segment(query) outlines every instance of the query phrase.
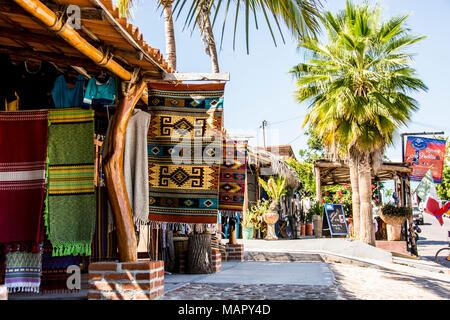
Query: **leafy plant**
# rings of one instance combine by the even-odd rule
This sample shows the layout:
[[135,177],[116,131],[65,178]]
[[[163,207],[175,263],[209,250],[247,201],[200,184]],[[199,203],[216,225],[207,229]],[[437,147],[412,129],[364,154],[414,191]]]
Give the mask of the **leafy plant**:
[[279,203],[282,195],[287,194],[286,182],[286,178],[277,177],[276,179],[271,176],[267,182],[258,176],[259,182],[263,188],[267,193],[270,199],[271,203],[269,209],[271,211],[278,211]]
[[381,209],[382,214],[388,216],[392,216],[407,217],[411,215],[412,213],[412,209],[408,207],[398,207],[392,204],[385,204]]
[[264,200],[258,200],[258,202],[250,207],[250,210],[247,211],[243,224],[244,227],[252,227],[255,229],[259,229],[263,226],[262,221],[263,223],[263,216],[265,212],[269,210],[270,203],[268,200],[262,199]]
[[306,221],[311,224],[313,216],[316,215],[323,216],[323,213],[324,207],[323,203],[317,202],[315,202],[306,213]]

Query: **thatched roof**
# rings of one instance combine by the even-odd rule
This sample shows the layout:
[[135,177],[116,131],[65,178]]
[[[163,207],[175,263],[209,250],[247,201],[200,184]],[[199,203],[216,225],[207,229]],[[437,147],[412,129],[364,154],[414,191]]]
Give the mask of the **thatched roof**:
[[248,146],[248,164],[261,168],[261,174],[266,175],[275,175],[286,178],[287,185],[296,190],[300,185],[300,181],[296,172],[287,164],[283,158],[270,152],[263,150],[254,147]]
[[[335,162],[328,160],[323,159],[314,161],[314,168],[320,169],[320,178],[322,186],[341,184],[350,184],[350,171],[347,163],[343,162]],[[371,172],[373,181],[380,181],[391,180],[402,174],[410,174],[412,170],[409,163],[395,162],[383,162],[383,163],[378,173]]]

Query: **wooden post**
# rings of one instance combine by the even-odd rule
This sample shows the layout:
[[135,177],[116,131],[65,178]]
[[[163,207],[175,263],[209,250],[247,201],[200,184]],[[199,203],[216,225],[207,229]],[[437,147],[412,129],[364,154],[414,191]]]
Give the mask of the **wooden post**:
[[122,99],[112,121],[109,137],[108,153],[105,163],[105,175],[108,194],[112,209],[114,214],[118,241],[119,258],[121,262],[132,262],[137,261],[137,242],[132,217],[132,213],[125,185],[123,170],[123,158],[126,128],[134,108],[146,87],[146,83],[142,81],[138,84],[132,85],[128,93]]
[[320,167],[316,166],[314,168],[314,173],[316,185],[316,199],[318,203],[321,203],[322,201],[322,190],[320,172]]

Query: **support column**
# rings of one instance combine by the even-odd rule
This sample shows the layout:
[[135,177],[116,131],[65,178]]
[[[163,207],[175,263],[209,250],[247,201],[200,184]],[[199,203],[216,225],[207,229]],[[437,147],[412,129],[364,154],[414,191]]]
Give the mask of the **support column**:
[[125,185],[123,169],[123,159],[126,128],[134,108],[136,104],[142,95],[147,83],[143,81],[132,86],[127,94],[122,99],[112,121],[111,128],[109,135],[108,155],[105,160],[105,173],[108,195],[114,215],[118,242],[119,256],[121,262],[133,262],[137,261],[137,242],[132,217],[132,213]]
[[316,167],[315,165],[314,169],[314,173],[316,185],[316,198],[317,202],[321,203],[322,201],[322,189],[320,175],[320,167]]

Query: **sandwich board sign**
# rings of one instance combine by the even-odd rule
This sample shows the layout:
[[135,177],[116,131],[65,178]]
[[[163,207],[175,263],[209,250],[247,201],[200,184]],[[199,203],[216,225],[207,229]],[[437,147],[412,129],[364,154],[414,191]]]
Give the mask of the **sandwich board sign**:
[[344,211],[342,204],[324,204],[324,211],[322,227],[322,231],[323,235],[339,236],[344,235],[348,235],[349,233]]

